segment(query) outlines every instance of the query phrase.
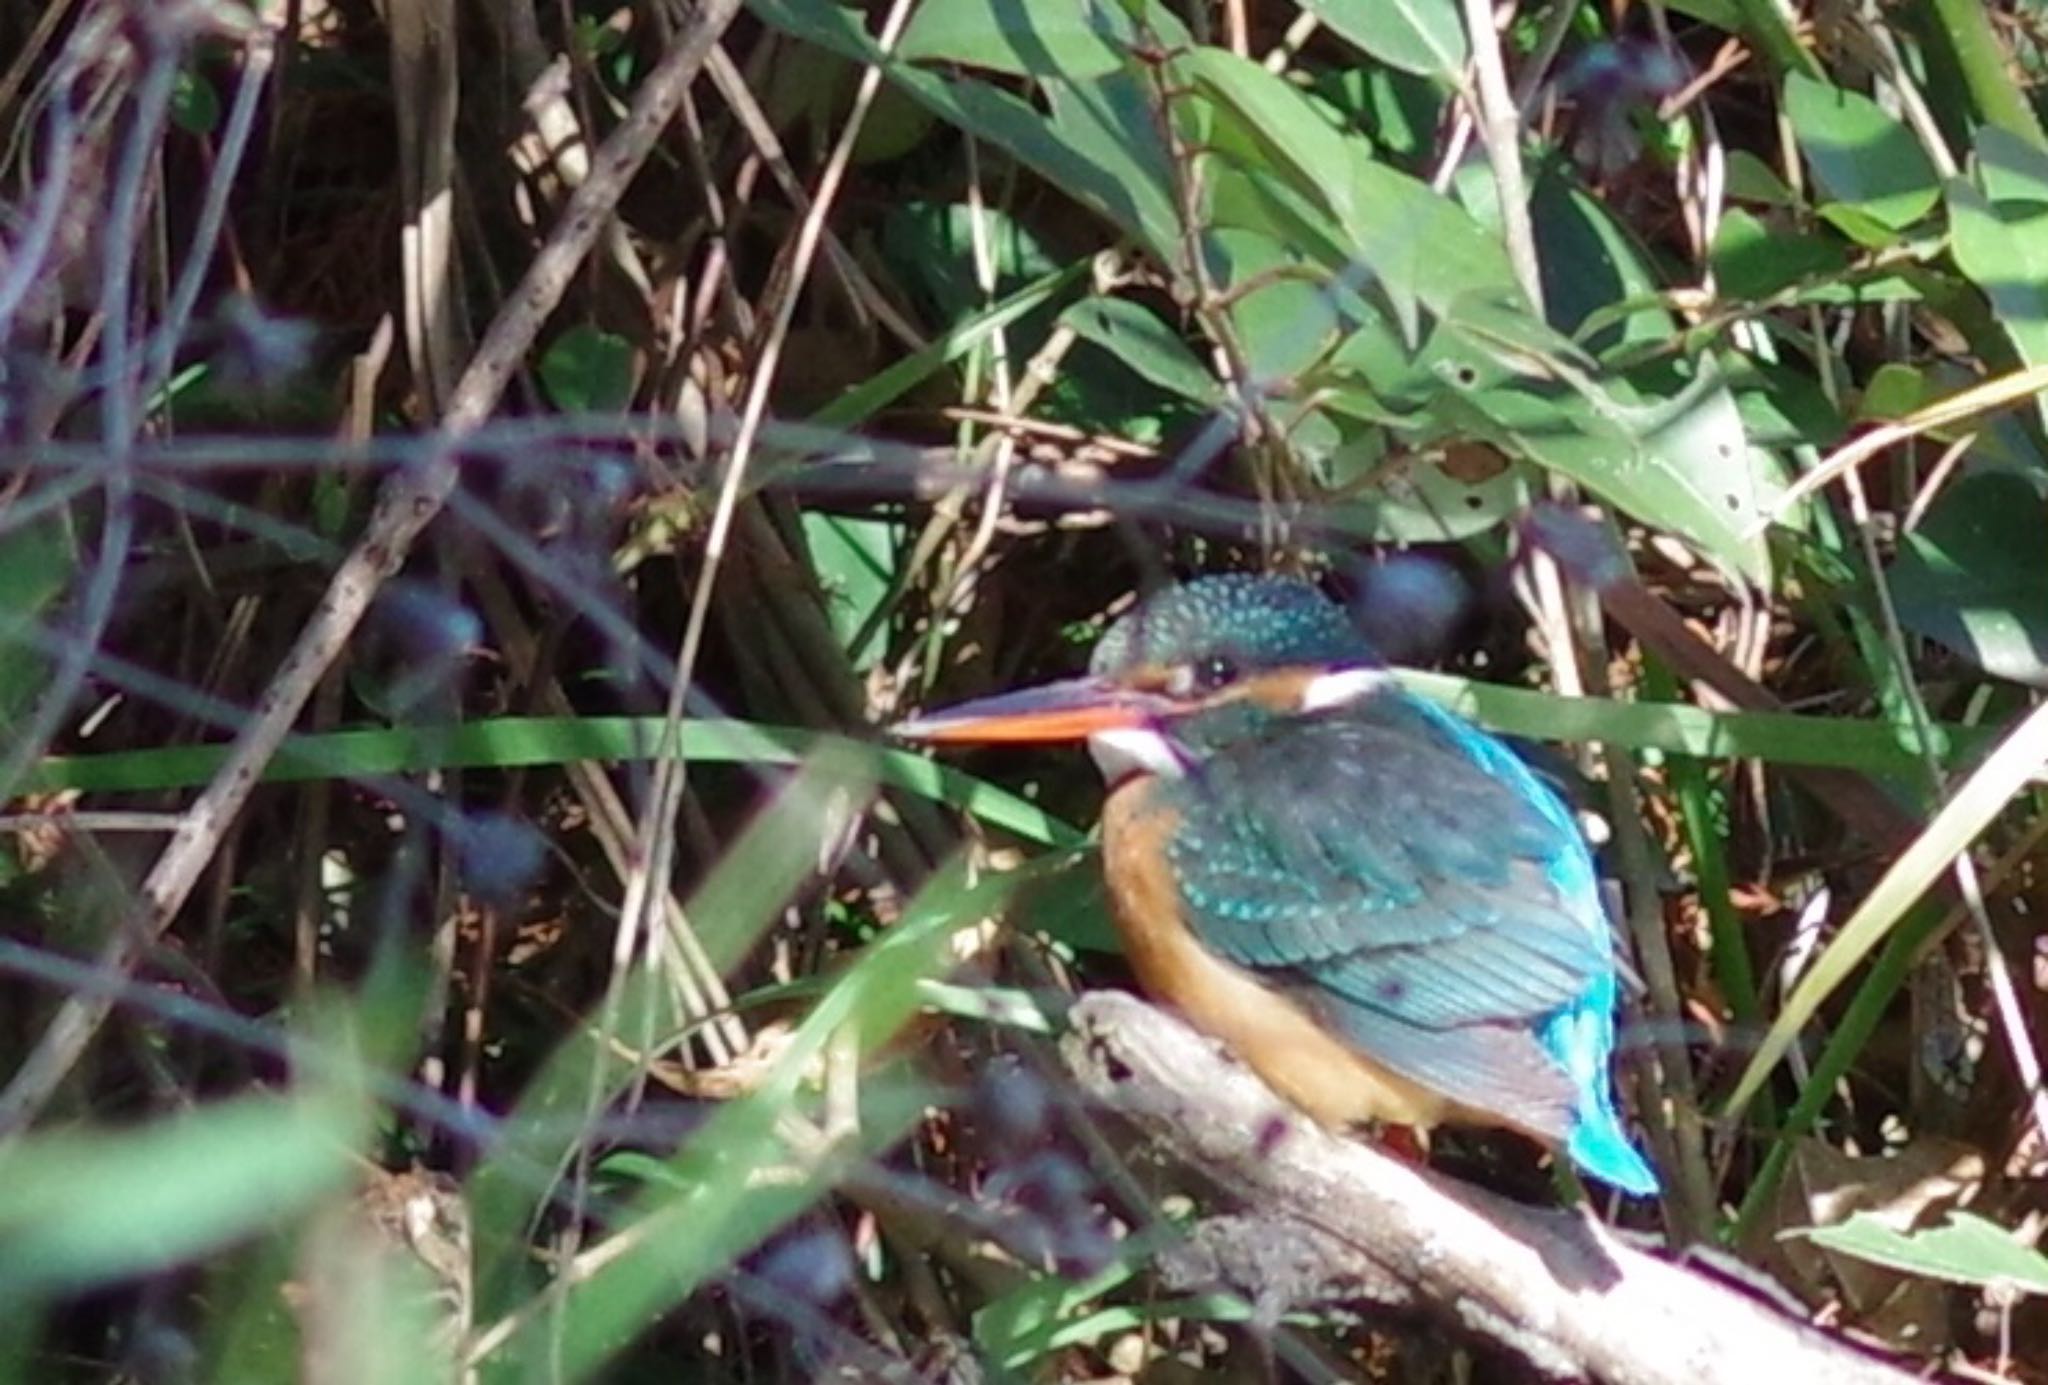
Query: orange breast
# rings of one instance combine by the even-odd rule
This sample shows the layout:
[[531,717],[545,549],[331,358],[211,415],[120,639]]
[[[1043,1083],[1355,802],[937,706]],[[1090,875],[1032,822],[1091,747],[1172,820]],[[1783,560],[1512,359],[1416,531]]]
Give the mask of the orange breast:
[[1374,1121],[1428,1127],[1452,1113],[1449,1100],[1381,1067],[1320,1026],[1306,1008],[1204,947],[1187,926],[1176,889],[1166,872],[1165,845],[1177,823],[1170,809],[1156,803],[1155,781],[1140,776],[1112,791],[1103,818],[1105,872],[1117,924],[1135,973],[1147,990],[1222,1043],[1277,1091],[1323,1125],[1338,1128]]

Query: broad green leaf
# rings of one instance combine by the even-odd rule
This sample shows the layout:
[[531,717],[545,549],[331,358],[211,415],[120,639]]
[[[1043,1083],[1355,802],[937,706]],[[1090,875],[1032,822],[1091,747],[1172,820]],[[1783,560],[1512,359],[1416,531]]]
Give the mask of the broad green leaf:
[[1859,418],[1866,420],[1894,420],[1904,418],[1931,401],[1937,392],[1923,371],[1916,367],[1896,362],[1887,362],[1873,371],[1862,393],[1857,412]]
[[1292,379],[1333,346],[1339,322],[1330,294],[1320,283],[1284,272],[1291,268],[1307,268],[1284,245],[1256,232],[1222,229],[1209,236],[1212,262],[1220,268],[1222,282],[1237,291],[1228,313],[1240,338],[1253,378],[1260,380]]
[[1858,1212],[1839,1225],[1787,1231],[1781,1235],[1801,1237],[1827,1249],[1918,1276],[1967,1285],[2010,1285],[2035,1294],[2048,1295],[2048,1257],[2020,1242],[1999,1225],[1968,1211],[1950,1210],[1946,1224],[1901,1233],[1870,1212]]
[[[1155,117],[1151,94],[1141,79],[1120,72],[1090,83],[1045,83],[1044,96],[1053,116],[1048,132],[1058,157],[1039,156],[1034,145],[1012,146],[1012,152],[1038,170],[1056,186],[1130,232],[1162,259],[1172,263],[1180,247],[1181,222],[1176,204],[1174,167]],[[1078,165],[1087,179],[1078,185],[1069,181],[1065,169]],[[982,107],[963,104],[963,113],[977,113]],[[992,127],[986,137],[995,138],[1004,131]]]
[[1816,210],[1817,217],[1840,232],[1857,246],[1870,250],[1887,251],[1897,249],[1901,240],[1900,232],[1887,220],[1858,205],[1842,202],[1828,202]]
[[1575,479],[1632,515],[1679,535],[1725,568],[1769,586],[1769,549],[1756,528],[1782,486],[1770,459],[1750,447],[1732,396],[1707,357],[1692,380],[1671,397],[1644,401],[1622,380],[1593,380],[1573,356],[1542,344],[1540,326],[1509,312],[1468,312],[1445,326],[1481,351],[1490,351],[1525,378],[1447,395],[1442,407],[1462,415],[1484,436],[1508,452]]
[[2048,202],[2048,151],[2036,144],[1995,125],[1986,125],[1976,128],[1973,139],[1977,160],[1975,172],[1978,184],[1992,201]]
[[822,511],[805,511],[802,524],[811,566],[822,586],[826,614],[842,647],[850,650],[855,671],[864,673],[878,657],[875,647],[853,651],[852,642],[866,629],[890,593],[903,527],[890,521],[864,519]]
[[1903,230],[1931,210],[1941,191],[1935,171],[1911,131],[1869,98],[1794,71],[1785,78],[1785,107],[1801,148],[1813,168],[1818,183],[1830,198],[1859,210],[1893,231]]
[[1730,198],[1789,209],[1801,205],[1801,199],[1768,164],[1748,150],[1736,149],[1729,152],[1727,160],[1727,193]]
[[1222,400],[1220,383],[1193,353],[1181,335],[1151,310],[1126,298],[1097,295],[1070,306],[1061,316],[1062,323],[1110,353],[1137,375],[1183,398],[1212,408]]
[[1210,233],[1233,230],[1255,232],[1319,265],[1331,279],[1351,271],[1356,257],[1347,234],[1320,199],[1313,197],[1261,164],[1235,164],[1220,157],[1211,163],[1208,212]]
[[631,401],[634,387],[633,348],[625,339],[584,323],[561,334],[545,349],[538,368],[539,381],[556,408],[569,413],[619,412]]
[[0,1239],[8,1248],[0,1263],[0,1297],[50,1289],[77,1289],[170,1267],[284,1222],[346,1186],[356,1170],[352,1151],[366,1132],[359,1109],[330,1093],[322,1096],[243,1097],[126,1129],[71,1130],[25,1137],[0,1148]]
[[2028,365],[2048,364],[2048,199],[1990,201],[1979,189],[1961,180],[1951,180],[1947,188],[1951,227],[1951,247],[1956,263],[1988,298],[2000,324]]
[[1887,574],[1901,623],[1916,633],[1939,642],[1995,676],[2048,688],[2048,531],[2048,508],[2033,482],[2013,472],[1995,471],[1963,476],[1941,494],[1918,527],[1905,536]]
[[882,54],[863,26],[859,13],[822,0],[750,0],[750,8],[764,21],[857,62],[880,64],[898,87],[951,124],[1006,151],[1041,174],[1051,184],[1131,234],[1157,254],[1170,257],[1179,241],[1179,220],[1174,208],[1170,171],[1145,92],[1128,73],[1114,72],[1093,80],[1044,82],[1044,95],[1051,110],[1050,117],[1016,94],[969,77],[951,77]]
[[[1563,332],[1576,335],[1589,349],[1603,353],[1623,343],[1668,340],[1674,328],[1672,315],[1655,300],[1661,284],[1643,247],[1607,206],[1577,182],[1561,164],[1552,161],[1540,171],[1531,189],[1530,210],[1537,242],[1548,321]],[[1589,331],[1589,321],[1600,313],[1605,324]],[[1621,305],[1631,305],[1620,317]]]
[[[1390,299],[1404,322],[1413,322],[1412,303],[1442,314],[1463,297],[1486,296],[1518,302],[1520,292],[1500,241],[1458,204],[1420,181],[1378,162],[1365,139],[1336,129],[1307,96],[1259,66],[1220,50],[1204,49],[1189,55],[1181,65],[1191,80],[1217,102],[1211,151],[1244,179],[1236,206],[1242,208],[1264,199],[1272,230],[1293,248],[1321,260],[1340,283]],[[1315,216],[1288,210],[1305,204],[1316,207],[1340,232],[1335,245],[1328,245]],[[1299,244],[1283,232],[1282,220],[1288,217],[1313,229]],[[1230,220],[1231,204],[1218,195],[1218,219],[1233,224],[1255,224]]]
[[1327,27],[1368,55],[1394,68],[1454,84],[1461,80],[1470,52],[1455,0],[1303,0],[1302,8],[1317,17]]
[[[1220,107],[1218,128],[1211,138],[1227,154],[1233,126],[1254,141],[1257,149],[1238,149],[1239,159],[1263,162],[1290,175],[1292,184],[1327,207],[1341,226],[1354,224],[1353,191],[1345,179],[1333,175],[1349,166],[1354,148],[1362,151],[1363,143],[1337,130],[1302,92],[1256,63],[1219,48],[1199,48],[1185,55],[1176,70]],[[1225,115],[1236,118],[1226,126]]]
[[1764,299],[1803,280],[1846,270],[1848,257],[1839,242],[1823,236],[1774,228],[1740,208],[1730,208],[1724,213],[1710,253],[1717,291],[1726,298]]
[[[1020,4],[1003,0],[923,0],[904,32],[896,52],[909,61],[950,61],[1016,76],[1073,80],[1098,77],[1127,68],[1133,48],[1141,45],[1139,29],[1124,5],[1103,3]],[[1176,16],[1159,5],[1146,5],[1145,24],[1151,43],[1170,51],[1189,42],[1187,31]]]
[[[1449,314],[1466,298],[1483,298],[1520,305],[1522,295],[1502,244],[1457,203],[1431,189],[1428,184],[1372,160],[1363,150],[1347,150],[1353,215],[1343,223],[1354,241],[1360,261],[1383,289],[1412,298],[1439,315]],[[1345,177],[1346,167],[1331,170],[1332,179]]]

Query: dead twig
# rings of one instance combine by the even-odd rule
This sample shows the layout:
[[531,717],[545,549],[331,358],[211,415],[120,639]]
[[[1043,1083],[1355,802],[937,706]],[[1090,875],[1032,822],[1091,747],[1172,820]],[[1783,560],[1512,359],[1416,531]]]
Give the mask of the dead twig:
[[[1811,1385],[1905,1385],[1911,1374],[1784,1314],[1731,1284],[1631,1247],[1582,1212],[1529,1208],[1421,1171],[1283,1113],[1278,1097],[1180,1021],[1124,993],[1096,993],[1076,1003],[1064,1052],[1079,1082],[1097,1101],[1128,1114],[1142,1131],[1241,1194],[1254,1224],[1269,1226],[1277,1219],[1297,1226],[1301,1293],[1316,1300],[1337,1294],[1417,1309],[1517,1354],[1544,1378],[1589,1378],[1615,1385],[1738,1385],[1793,1379]],[[1256,1305],[1270,1319],[1294,1305],[1268,1301]],[[1268,1298],[1276,1280],[1263,1275],[1258,1290]],[[1278,1128],[1278,1139],[1253,1133]]]
[[[450,396],[441,436],[428,444],[422,462],[388,479],[367,529],[333,575],[328,590],[274,674],[218,773],[181,819],[180,826],[144,881],[132,920],[103,951],[98,963],[106,972],[123,977],[181,909],[234,817],[387,578],[399,569],[418,537],[444,506],[460,477],[454,442],[486,420],[700,70],[740,7],[740,0],[705,0],[689,30],[679,35],[643,84],[627,116],[599,150],[589,178],[571,197],[557,226],[496,318]],[[77,1062],[111,1011],[112,997],[104,992],[70,994],[0,1097],[0,1137],[17,1132],[31,1122]]]

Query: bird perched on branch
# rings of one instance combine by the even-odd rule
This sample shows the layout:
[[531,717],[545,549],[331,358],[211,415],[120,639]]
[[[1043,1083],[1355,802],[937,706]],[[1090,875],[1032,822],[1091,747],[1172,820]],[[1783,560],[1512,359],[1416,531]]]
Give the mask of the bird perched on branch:
[[1619,968],[1591,856],[1567,809],[1500,740],[1400,688],[1336,603],[1301,580],[1235,575],[1199,579],[1154,595],[1108,630],[1086,676],[937,711],[897,726],[896,734],[933,743],[1086,741],[1110,786],[1102,824],[1104,867],[1119,932],[1140,983],[1221,1041],[1285,1098],[1328,1126],[1468,1124],[1515,1129],[1565,1153],[1581,1170],[1632,1194],[1654,1194],[1658,1179],[1618,1123],[1609,1086]]

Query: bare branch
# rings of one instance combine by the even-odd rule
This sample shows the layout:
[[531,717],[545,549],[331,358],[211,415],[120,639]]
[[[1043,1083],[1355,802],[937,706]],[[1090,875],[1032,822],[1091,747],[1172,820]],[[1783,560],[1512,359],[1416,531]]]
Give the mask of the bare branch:
[[1797,1380],[1804,1385],[1904,1385],[1910,1374],[1784,1314],[1726,1282],[1633,1248],[1585,1214],[1523,1206],[1402,1164],[1369,1147],[1283,1115],[1278,1097],[1178,1020],[1123,993],[1098,993],[1074,1006],[1066,1059],[1090,1095],[1129,1115],[1144,1132],[1244,1194],[1251,1217],[1224,1222],[1168,1265],[1170,1273],[1186,1279],[1193,1264],[1254,1298],[1269,1320],[1305,1301],[1345,1296],[1422,1311],[1515,1353],[1548,1378],[1588,1377],[1613,1385],[1738,1385]]

